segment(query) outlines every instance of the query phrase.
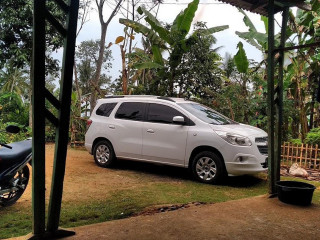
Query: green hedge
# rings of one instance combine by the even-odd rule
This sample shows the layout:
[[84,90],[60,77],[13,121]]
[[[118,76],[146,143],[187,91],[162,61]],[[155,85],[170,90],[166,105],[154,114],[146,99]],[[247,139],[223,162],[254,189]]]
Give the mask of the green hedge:
[[320,145],[320,126],[319,128],[315,128],[310,130],[310,131],[307,135],[305,141],[305,143],[315,145],[317,144]]
[[[0,142],[3,143],[10,143],[18,141],[21,141],[32,136],[31,129],[32,128],[26,127],[25,127],[16,123],[11,122],[5,123],[4,124],[1,120],[0,122],[0,130],[3,130],[3,132],[0,132]],[[12,125],[19,126],[21,130],[20,131],[18,134],[12,134],[5,132],[5,128],[9,125]]]

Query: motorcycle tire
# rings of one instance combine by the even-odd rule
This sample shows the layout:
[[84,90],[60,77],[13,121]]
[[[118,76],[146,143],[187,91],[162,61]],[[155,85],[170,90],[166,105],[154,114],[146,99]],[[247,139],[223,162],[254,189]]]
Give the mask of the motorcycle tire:
[[8,191],[7,193],[0,195],[0,205],[4,207],[5,207],[9,206],[13,204],[21,197],[25,190],[27,186],[29,179],[30,172],[28,166],[26,165],[19,171],[16,174],[12,180],[13,181],[14,181],[18,180],[17,185],[18,190]]

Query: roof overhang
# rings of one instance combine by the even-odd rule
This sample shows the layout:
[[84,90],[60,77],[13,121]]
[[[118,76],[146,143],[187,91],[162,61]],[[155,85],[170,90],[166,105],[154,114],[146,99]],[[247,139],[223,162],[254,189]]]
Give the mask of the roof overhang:
[[[218,0],[218,1],[230,4],[231,5],[251,12],[266,16],[268,15],[268,0]],[[275,7],[275,13],[280,12],[286,7],[297,7],[304,10],[311,10],[311,5],[305,1],[303,0],[288,0],[284,1],[280,0],[276,0],[274,1]]]

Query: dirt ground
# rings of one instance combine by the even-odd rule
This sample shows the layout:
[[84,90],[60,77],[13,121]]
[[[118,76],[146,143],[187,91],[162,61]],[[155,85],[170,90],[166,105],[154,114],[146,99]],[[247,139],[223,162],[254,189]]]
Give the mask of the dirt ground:
[[275,198],[270,200],[267,196],[260,196],[251,198],[207,205],[201,205],[169,212],[159,213],[152,215],[135,217],[93,225],[86,226],[75,228],[76,235],[67,239],[119,239],[123,240],[128,239],[160,239],[173,240],[177,239],[194,240],[199,239],[203,240],[210,239],[237,239],[241,240],[256,239],[278,239],[303,240],[319,239],[320,233],[320,205],[313,205],[309,207],[301,207],[289,205],[282,203]]
[[[206,205],[196,204],[173,211],[143,215],[97,224],[73,228],[77,234],[67,239],[169,239],[265,239],[302,239],[307,240],[320,238],[320,204],[316,203],[308,207],[301,207],[284,204],[276,198],[271,199],[266,196],[261,196],[252,198]],[[95,164],[92,157],[85,151],[79,151],[69,150],[66,171],[63,200],[77,201],[81,195],[81,202],[86,198],[90,199],[95,198],[107,197],[108,189],[112,190],[116,186],[123,189],[130,188],[137,188],[144,183],[150,174],[145,174],[142,170],[136,171],[134,167],[126,168],[108,169],[98,168]],[[47,186],[51,181],[51,174],[53,154],[54,145],[48,145],[47,150]],[[182,178],[172,179],[172,175],[160,174],[153,174],[149,181],[183,181],[186,176],[182,170]],[[27,207],[31,206],[31,183],[19,202]],[[82,194],[83,189],[83,182],[87,182],[85,187],[90,189],[90,194]],[[107,182],[101,177],[109,172]],[[84,181],[89,178],[95,181]],[[22,237],[13,239],[26,239]],[[87,174],[82,174],[84,169]],[[104,180],[104,184],[98,183]]]
[[[69,201],[76,202],[78,201],[85,202],[86,200],[101,199],[108,197],[109,190],[118,189],[136,188],[145,183],[146,178],[148,178],[150,174],[146,174],[142,171],[136,172],[135,168],[139,168],[139,163],[134,167],[131,162],[128,163],[129,167],[127,168],[123,165],[113,169],[109,169],[97,167],[91,155],[86,151],[82,149],[68,149],[67,157],[66,170],[64,184],[63,201]],[[54,145],[46,145],[46,199],[48,200],[50,191],[53,162],[54,152]],[[26,190],[19,201],[19,202],[27,207],[31,205],[31,186],[32,178],[31,178]],[[149,181],[166,181],[173,180],[164,176],[151,175]],[[84,194],[85,189],[90,189],[90,194]],[[103,184],[99,183],[103,180]],[[105,176],[108,176],[107,180]]]
[[[158,240],[174,240],[178,239],[191,240],[210,240],[215,239],[220,240],[249,240],[247,239],[268,240],[278,239],[285,240],[314,240],[319,239],[320,233],[320,207],[317,203],[307,207],[294,206],[282,203],[276,198],[271,199],[266,196],[259,196],[250,198],[208,205],[200,205],[182,209],[150,215],[145,215],[91,225],[74,228],[69,230],[75,231],[75,235],[67,238],[71,240],[94,240],[109,239],[124,240],[133,239],[142,240],[147,239]],[[21,237],[14,239],[19,240],[26,238]]]

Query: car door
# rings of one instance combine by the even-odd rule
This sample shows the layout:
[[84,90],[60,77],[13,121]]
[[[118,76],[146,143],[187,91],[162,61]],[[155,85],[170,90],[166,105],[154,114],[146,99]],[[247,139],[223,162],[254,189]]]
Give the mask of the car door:
[[188,118],[186,116],[176,109],[170,106],[163,104],[153,103],[149,103],[147,113],[146,122],[144,122],[143,133],[143,140],[142,155],[143,159],[158,162],[175,165],[184,165],[185,151],[186,145],[189,126],[181,124],[177,124],[172,121],[174,116],[182,116],[186,119]]
[[113,130],[112,136],[113,140],[112,141],[117,157],[122,158],[140,159],[142,151],[142,127],[145,114],[146,103],[138,102],[123,102],[116,111],[113,124],[107,126]]

